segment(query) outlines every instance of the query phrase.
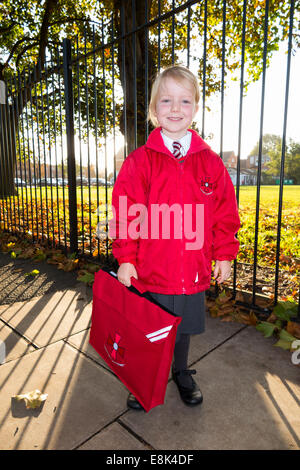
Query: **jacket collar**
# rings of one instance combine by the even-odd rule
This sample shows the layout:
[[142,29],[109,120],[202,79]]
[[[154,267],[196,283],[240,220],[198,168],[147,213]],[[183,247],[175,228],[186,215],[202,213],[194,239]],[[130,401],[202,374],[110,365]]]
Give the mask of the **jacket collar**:
[[[150,134],[148,138],[146,143],[146,147],[158,152],[163,153],[170,155],[171,154],[165,145],[163,139],[161,135],[161,126],[153,130]],[[210,149],[209,145],[201,138],[197,132],[192,129],[188,129],[192,134],[191,144],[187,155],[193,153],[197,153],[205,149]]]

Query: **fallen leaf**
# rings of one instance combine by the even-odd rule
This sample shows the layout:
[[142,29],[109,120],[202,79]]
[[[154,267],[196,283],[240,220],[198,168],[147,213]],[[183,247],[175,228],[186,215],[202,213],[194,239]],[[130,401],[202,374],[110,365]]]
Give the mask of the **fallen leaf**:
[[277,320],[277,319],[276,315],[272,312],[267,319],[267,322],[271,323],[275,323]]
[[275,315],[279,318],[283,320],[289,321],[291,317],[293,317],[297,316],[297,304],[293,302],[287,301],[283,302],[279,301],[277,305],[275,306],[273,311]]
[[14,247],[15,245],[16,244],[12,242],[7,244],[7,248],[10,249]]
[[235,297],[234,302],[241,301],[239,302],[244,302],[245,300],[243,294],[239,291],[238,291]]
[[274,344],[274,346],[279,347],[285,350],[290,350],[291,346],[291,342],[289,341],[284,340],[280,339]]
[[24,399],[26,406],[27,409],[34,409],[40,407],[41,403],[46,400],[48,396],[48,394],[43,394],[38,390],[36,388],[36,390],[23,394],[12,396],[18,401]]
[[295,337],[289,333],[284,329],[283,328],[280,332],[279,339],[274,345],[275,346],[280,347],[283,349],[288,350],[292,350],[292,343],[295,341],[297,341]]
[[99,265],[94,264],[90,263],[83,265],[83,269],[87,269],[89,272],[93,273],[97,272],[100,268]]
[[35,275],[39,274],[39,270],[35,270],[37,269],[33,270],[30,272],[28,272],[24,273],[24,276],[30,276],[28,275],[37,276]]
[[270,299],[265,299],[258,297],[256,297],[255,302],[258,306],[262,308],[266,308],[270,307],[271,302]]
[[83,275],[78,277],[77,278],[78,281],[84,282],[88,284],[92,284],[94,281],[94,274],[86,272],[87,273]]
[[61,269],[65,271],[65,272],[69,272],[76,269],[78,265],[78,259],[74,260],[73,259],[69,259],[67,262],[63,263],[59,263],[58,265],[58,269]]
[[224,289],[218,296],[216,300],[217,303],[222,304],[226,303],[227,302],[231,299],[231,296],[226,294],[226,292]]
[[44,261],[47,257],[46,253],[42,250],[38,250],[35,255],[34,258],[37,261]]
[[286,329],[287,332],[297,338],[300,339],[300,324],[298,323],[289,321],[287,324]]
[[218,315],[216,316],[222,316],[228,314],[230,314],[234,312],[234,308],[233,305],[224,305],[220,307],[219,307],[218,311]]
[[261,332],[262,332],[265,337],[270,337],[272,336],[275,329],[276,329],[276,325],[273,324],[265,321],[261,321],[256,325],[256,329]]
[[253,311],[250,311],[249,317],[250,323],[248,324],[255,326],[256,326],[258,322],[258,318],[257,317]]
[[248,325],[256,326],[256,325],[258,321],[256,316],[253,311],[250,311],[249,315],[248,313],[239,312],[239,310],[236,316],[236,319],[242,323]]
[[35,248],[31,247],[30,248],[26,248],[18,257],[18,258],[23,259],[28,259],[32,257],[33,257],[35,250]]
[[209,308],[209,311],[212,318],[216,318],[218,316],[218,312],[219,310],[217,306],[212,306],[214,307]]
[[63,260],[67,259],[64,254],[61,253],[57,253],[55,254],[50,258],[52,261],[56,261],[57,263],[60,262],[65,261]]
[[220,319],[222,320],[220,321],[225,322],[230,322],[235,321],[234,317],[231,315],[226,315]]
[[213,299],[208,299],[210,298],[206,299],[206,304],[208,308],[211,308],[215,306],[215,300]]

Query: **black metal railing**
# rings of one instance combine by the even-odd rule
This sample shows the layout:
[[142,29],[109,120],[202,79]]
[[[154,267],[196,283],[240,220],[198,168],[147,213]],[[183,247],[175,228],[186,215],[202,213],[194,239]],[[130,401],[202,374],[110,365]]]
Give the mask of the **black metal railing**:
[[[122,161],[130,151],[145,142],[151,130],[147,117],[151,83],[154,76],[162,67],[179,62],[193,69],[198,74],[202,92],[199,131],[203,138],[207,138],[212,130],[207,125],[209,99],[218,97],[217,111],[220,140],[218,152],[223,159],[224,151],[225,96],[228,74],[233,66],[239,74],[239,106],[233,111],[238,117],[237,141],[236,190],[237,202],[241,202],[240,182],[243,135],[243,117],[245,93],[251,79],[246,76],[246,52],[249,48],[247,33],[251,2],[239,0],[235,19],[230,2],[186,1],[182,2],[122,0],[118,14],[103,10],[102,28],[87,27],[84,36],[73,40],[65,39],[60,47],[48,55],[45,67],[40,63],[9,78],[6,83],[6,104],[0,105],[0,171],[0,227],[13,233],[28,233],[34,241],[46,239],[51,246],[63,247],[65,251],[76,252],[94,260],[110,256],[111,242],[108,237],[108,210],[112,188]],[[260,43],[261,60],[255,63],[261,75],[261,94],[259,120],[258,153],[253,244],[253,256],[250,262],[252,279],[250,307],[255,309],[258,289],[259,246],[264,119],[267,66],[274,48],[268,36],[277,19],[274,5],[267,0],[259,22],[264,39]],[[282,219],[290,77],[295,21],[295,1],[291,0],[285,10],[285,23],[287,47],[280,176],[277,217],[276,251],[274,271],[274,302],[280,298]],[[234,293],[239,289],[240,269],[242,262],[238,259],[234,264],[232,285]],[[228,61],[235,46],[235,66]],[[102,228],[102,235],[97,237],[99,222]],[[212,16],[217,27],[213,31]]]

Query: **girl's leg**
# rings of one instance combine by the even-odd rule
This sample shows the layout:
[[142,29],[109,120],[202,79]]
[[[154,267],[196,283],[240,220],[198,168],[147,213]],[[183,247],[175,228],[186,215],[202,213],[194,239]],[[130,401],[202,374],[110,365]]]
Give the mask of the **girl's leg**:
[[173,366],[172,375],[174,381],[177,386],[179,392],[182,400],[186,405],[193,406],[198,405],[202,403],[203,399],[202,393],[199,387],[192,377],[196,372],[196,370],[188,370],[188,356],[190,340],[190,335],[182,333],[175,344],[174,353],[174,362]]
[[[174,353],[174,360],[173,369],[175,373],[178,372],[183,371],[188,369],[188,356],[190,341],[190,335],[186,334],[181,334],[178,340],[175,344]],[[191,386],[192,382],[190,375],[182,374],[178,374],[178,380],[182,386],[187,387]]]

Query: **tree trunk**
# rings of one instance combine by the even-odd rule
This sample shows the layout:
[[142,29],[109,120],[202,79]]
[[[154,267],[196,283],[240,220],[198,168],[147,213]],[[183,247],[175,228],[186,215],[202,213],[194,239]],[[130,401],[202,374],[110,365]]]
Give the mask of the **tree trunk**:
[[[146,105],[145,101],[146,93],[146,82],[148,87],[148,97],[150,96],[151,82],[153,76],[155,72],[155,68],[151,46],[148,41],[148,72],[147,83],[145,77],[146,53],[145,29],[142,29],[133,35],[130,35],[119,42],[118,51],[118,65],[120,72],[120,78],[126,101],[121,116],[120,125],[120,129],[126,139],[128,153],[138,147],[144,144],[146,139]],[[146,22],[145,15],[145,2],[140,0],[136,0],[135,5],[135,26],[133,23],[133,12],[124,8],[124,22],[125,34],[142,25]],[[122,0],[114,0],[116,28],[116,35],[122,36]],[[150,11],[152,0],[147,0],[148,13]],[[136,117],[135,114],[135,96],[136,98]],[[134,58],[136,58],[136,65],[134,68]],[[150,124],[149,130],[153,129]],[[136,118],[136,129],[135,126],[135,116]],[[125,126],[125,117],[126,119],[126,129]],[[136,80],[136,89],[134,84]],[[127,2],[123,2],[125,6]]]

